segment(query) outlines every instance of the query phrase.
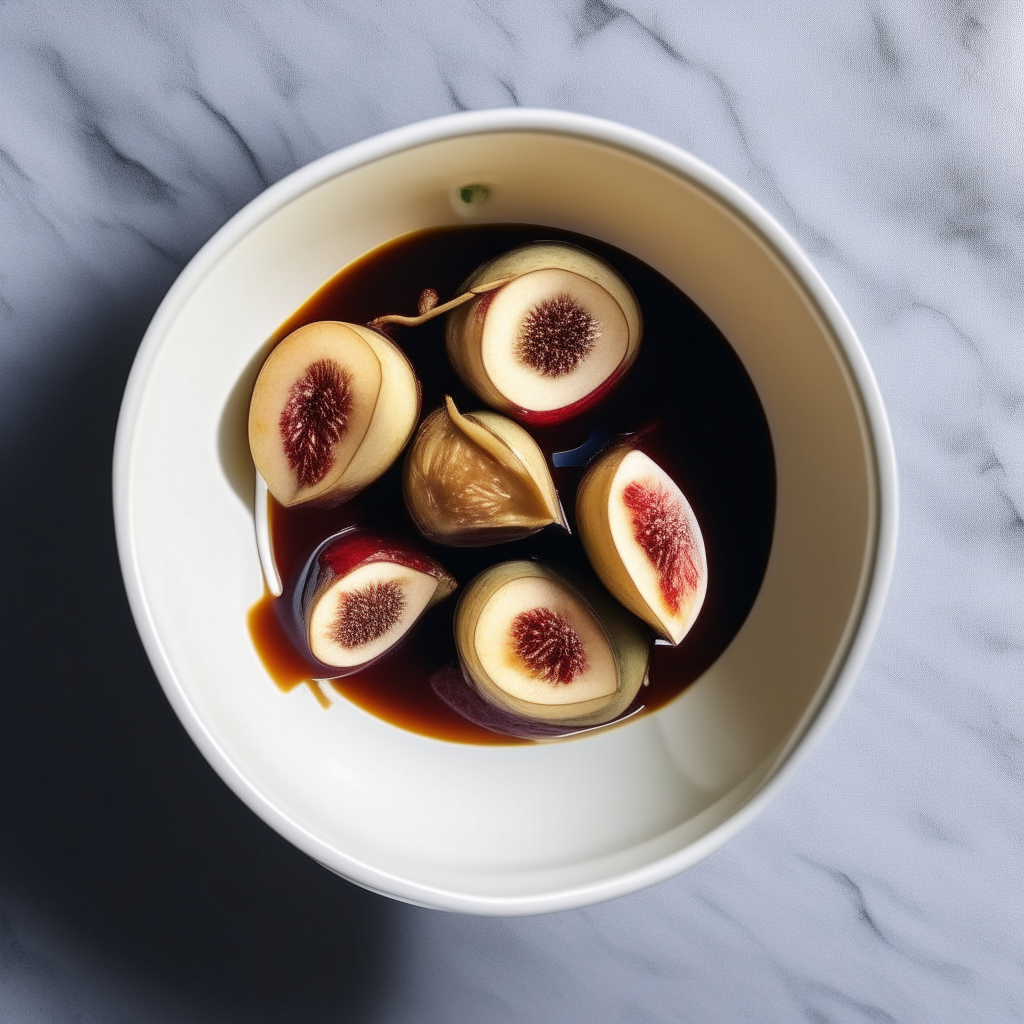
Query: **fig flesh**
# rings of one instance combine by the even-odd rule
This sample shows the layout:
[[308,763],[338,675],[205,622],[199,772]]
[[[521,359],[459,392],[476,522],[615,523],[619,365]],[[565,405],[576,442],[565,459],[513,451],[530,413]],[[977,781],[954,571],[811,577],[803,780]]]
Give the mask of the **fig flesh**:
[[507,418],[486,410],[463,415],[447,395],[444,406],[430,414],[422,423],[406,457],[403,472],[403,492],[408,511],[418,530],[430,540],[456,547],[475,547],[522,539],[553,523],[565,526],[563,512],[542,451],[524,429]]
[[318,667],[322,678],[336,677],[363,668],[388,652],[407,635],[425,611],[448,596],[456,587],[454,579],[432,558],[404,544],[359,531],[349,530],[325,541],[310,558],[299,579],[291,603],[293,632],[301,633],[304,648]]
[[270,353],[257,378],[250,405],[248,432],[253,462],[275,499],[284,506],[313,505],[329,507],[342,503],[384,473],[399,455],[415,427],[420,407],[420,388],[409,361],[393,342],[377,331],[354,324],[324,321],[302,326],[282,340]]
[[464,292],[493,281],[505,282],[478,295],[447,314],[446,341],[450,362],[464,382],[489,405],[524,422],[539,425],[555,424],[578,414],[606,395],[636,360],[642,333],[640,310],[629,286],[610,266],[589,252],[565,243],[539,242],[516,249],[480,267],[464,285]]
[[623,444],[605,453],[589,468],[578,489],[576,503],[577,529],[592,567],[612,595],[674,645],[681,643],[698,617],[706,595],[708,580],[706,551],[697,518],[685,496],[669,474],[644,452]]
[[642,626],[601,591],[601,587],[545,564],[529,561],[513,561],[494,566],[477,576],[466,589],[455,612],[455,640],[463,676],[478,696],[494,707],[523,721],[581,728],[604,724],[622,715],[633,703],[646,677],[651,639]]

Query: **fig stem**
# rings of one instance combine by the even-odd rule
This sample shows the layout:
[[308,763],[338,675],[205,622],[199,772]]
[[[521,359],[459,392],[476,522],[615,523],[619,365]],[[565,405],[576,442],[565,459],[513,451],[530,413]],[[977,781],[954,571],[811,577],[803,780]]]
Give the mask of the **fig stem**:
[[498,289],[512,280],[511,276],[475,286],[463,294],[443,304],[437,306],[418,316],[412,317],[394,314],[381,316],[370,322],[368,326],[372,328],[377,328],[387,324],[394,324],[413,327],[421,325],[471,300],[479,295]]

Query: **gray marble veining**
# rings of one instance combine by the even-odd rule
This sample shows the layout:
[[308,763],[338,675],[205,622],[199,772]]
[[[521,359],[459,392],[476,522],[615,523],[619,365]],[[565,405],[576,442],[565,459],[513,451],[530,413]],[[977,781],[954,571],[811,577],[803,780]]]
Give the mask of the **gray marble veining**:
[[[4,705],[0,725],[0,1018],[15,1021],[438,1021],[956,1022],[1024,1020],[1024,287],[1024,70],[1024,7],[1014,3],[695,3],[655,2],[123,3],[34,4],[0,1],[0,423],[5,481]],[[782,796],[741,836],[689,872],[643,893],[585,910],[526,920],[484,920],[413,910],[356,891],[318,871],[235,805],[192,750],[159,695],[134,637],[117,576],[109,525],[109,451],[120,389],[147,320],[177,272],[213,231],[266,185],[333,148],[429,115],[511,104],[571,109],[621,121],[685,147],[744,187],[801,242],[847,311],[870,357],[890,413],[901,473],[901,545],[887,610],[867,667],[837,723]],[[49,633],[40,622],[55,587],[68,599],[68,620]],[[126,740],[102,724],[112,706],[138,724],[139,739]]]

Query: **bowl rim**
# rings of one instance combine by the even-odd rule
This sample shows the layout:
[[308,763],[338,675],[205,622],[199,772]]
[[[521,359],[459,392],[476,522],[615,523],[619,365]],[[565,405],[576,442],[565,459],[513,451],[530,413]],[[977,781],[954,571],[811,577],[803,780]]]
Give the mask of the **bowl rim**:
[[[124,390],[115,437],[112,472],[115,535],[125,588],[136,627],[156,676],[186,732],[223,781],[257,815],[291,843],[330,870],[374,892],[428,908],[495,916],[527,915],[575,908],[624,895],[664,880],[697,863],[746,827],[785,786],[799,765],[834,721],[864,662],[881,617],[894,566],[898,525],[898,484],[894,446],[880,391],[854,329],[818,271],[784,228],[743,190],[705,163],[676,146],[634,128],[587,115],[549,109],[503,108],[450,114],[400,127],[336,150],[292,172],[251,200],[207,241],[184,268],[161,302],[141,341]],[[166,331],[208,270],[255,227],[293,199],[343,173],[410,148],[466,135],[524,131],[559,134],[623,149],[698,184],[760,234],[807,291],[831,331],[860,400],[875,482],[875,536],[860,600],[850,619],[844,645],[835,655],[831,682],[817,704],[811,706],[792,741],[767,780],[721,823],[691,843],[644,866],[581,885],[541,893],[503,897],[472,895],[410,881],[342,853],[300,826],[263,796],[234,765],[207,729],[176,678],[159,637],[144,594],[136,556],[131,511],[130,471],[133,439],[146,385]]]

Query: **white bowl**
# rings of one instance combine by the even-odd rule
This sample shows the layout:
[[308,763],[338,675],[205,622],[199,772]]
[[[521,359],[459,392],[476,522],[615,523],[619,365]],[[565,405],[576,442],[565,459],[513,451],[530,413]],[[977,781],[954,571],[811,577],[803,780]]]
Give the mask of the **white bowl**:
[[[126,390],[114,450],[114,503],[119,554],[134,618],[157,675],[190,736],[227,784],[266,822],[324,866],[367,888],[425,906],[486,914],[525,914],[579,906],[634,891],[690,866],[735,834],[761,810],[832,720],[853,682],[879,618],[894,558],[897,500],[894,453],[879,393],[853,329],[818,274],[782,228],[738,188],[688,154],[643,133],[592,118],[550,111],[504,110],[461,114],[404,127],[329,155],[272,186],[223,227],[189,264],[167,295],[142,341]],[[495,747],[450,744],[401,730],[343,701],[325,712],[302,687],[284,695],[265,673],[247,632],[246,613],[263,592],[252,518],[252,470],[242,441],[248,393],[269,334],[329,276],[374,245],[415,229],[458,223],[467,216],[494,222],[529,222],[579,231],[633,252],[684,289],[720,327],[747,367],[767,414],[776,456],[777,514],[764,585],[744,626],[717,662],[667,708],[617,729],[554,745]],[[470,182],[491,187],[486,203],[461,210],[453,190]]]

